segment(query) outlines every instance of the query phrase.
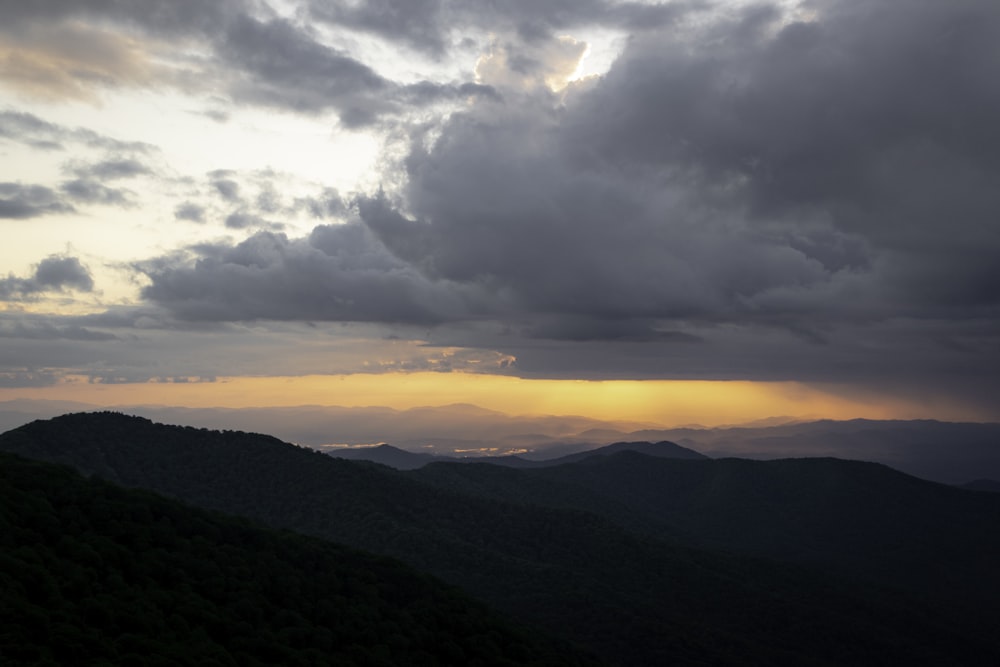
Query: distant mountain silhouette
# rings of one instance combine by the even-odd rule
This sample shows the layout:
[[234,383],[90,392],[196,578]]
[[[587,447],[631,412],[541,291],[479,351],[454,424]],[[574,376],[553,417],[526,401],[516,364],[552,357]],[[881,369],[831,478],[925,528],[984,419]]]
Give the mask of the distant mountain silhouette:
[[605,456],[622,451],[632,451],[656,457],[684,459],[703,459],[707,457],[695,451],[667,441],[655,442],[620,442],[559,457],[527,459],[516,455],[452,457],[411,452],[386,444],[371,447],[341,448],[326,450],[331,456],[351,460],[361,460],[374,462],[400,470],[414,470],[434,462],[489,463],[514,468],[532,468],[547,467],[580,461],[593,456]]
[[[996,605],[978,599],[971,611],[937,593],[939,582],[909,593],[891,590],[860,575],[844,578],[793,564],[795,554],[780,554],[782,564],[741,554],[757,550],[753,526],[758,526],[765,544],[792,545],[800,528],[807,551],[850,535],[851,517],[864,528],[851,544],[860,548],[884,515],[868,520],[858,514],[912,486],[890,516],[899,522],[900,550],[917,547],[921,558],[940,558],[961,586],[979,576],[986,591],[996,587],[994,538],[985,535],[980,555],[956,557],[971,541],[958,538],[953,549],[938,542],[964,529],[970,534],[996,524],[994,496],[939,487],[970,500],[962,504],[936,486],[891,473],[902,480],[882,496],[883,475],[829,461],[814,462],[817,473],[803,476],[803,467],[776,462],[737,462],[658,458],[627,451],[544,468],[519,470],[482,463],[436,463],[406,474],[379,465],[341,460],[261,435],[167,426],[118,413],[72,415],[28,424],[0,436],[0,449],[65,463],[117,483],[151,489],[197,505],[238,514],[398,558],[449,581],[524,621],[590,648],[611,663],[626,665],[881,665],[1000,664],[1000,639],[993,637]],[[705,549],[703,545],[738,528],[727,554]],[[769,511],[782,515],[771,528],[762,516]],[[859,500],[841,511],[838,506],[853,493]],[[956,531],[942,533],[937,526],[952,522]],[[882,542],[869,551],[880,553],[892,546]],[[673,496],[688,499],[670,509]],[[914,531],[928,536],[921,544]]]
[[330,456],[348,460],[375,462],[399,470],[410,470],[417,469],[431,462],[442,460],[455,460],[448,457],[443,457],[422,453],[411,452],[386,444],[369,447],[349,447],[325,450]]
[[606,456],[620,452],[629,451],[647,455],[652,457],[661,458],[695,460],[703,460],[709,457],[692,449],[684,447],[668,441],[653,442],[636,441],[632,442],[618,442],[605,446],[560,457],[546,460],[544,464],[548,466],[581,461],[596,456]]
[[916,477],[951,484],[961,484],[979,478],[1000,479],[1000,424],[943,422],[932,420],[874,420],[857,419],[843,421],[823,420],[760,428],[688,429],[672,429],[643,433],[642,438],[665,438],[696,449],[714,457],[781,458],[809,455],[879,462]]

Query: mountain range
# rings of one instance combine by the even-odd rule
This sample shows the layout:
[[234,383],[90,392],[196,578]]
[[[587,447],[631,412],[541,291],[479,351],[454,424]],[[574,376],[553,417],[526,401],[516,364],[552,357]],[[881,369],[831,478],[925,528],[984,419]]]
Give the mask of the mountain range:
[[[146,489],[209,509],[246,517],[397,559],[457,586],[496,609],[561,641],[581,646],[611,665],[692,664],[772,665],[999,664],[1000,642],[992,632],[1000,618],[996,564],[999,554],[1000,496],[922,481],[877,464],[829,459],[759,461],[651,456],[638,444],[544,467],[511,468],[490,463],[435,463],[407,472],[368,462],[341,460],[264,435],[163,425],[119,413],[74,414],[28,424],[0,435],[0,450],[63,464],[115,484]],[[647,446],[661,452],[673,448],[659,443]]]
[[287,532],[281,532],[96,479],[86,480],[70,468],[0,453],[0,662],[7,667],[54,664],[93,665],[304,665],[323,666],[483,664],[500,667],[520,664],[582,666],[600,664],[595,659],[513,623],[447,585],[395,561]]
[[[599,420],[581,416],[513,416],[470,405],[463,404],[398,410],[382,407],[305,406],[254,408],[189,408],[145,405],[114,407],[116,411],[142,416],[161,423],[176,423],[212,429],[233,429],[271,434],[290,443],[344,453],[351,447],[386,443],[411,453],[464,458],[515,455],[522,460],[547,460],[623,441],[672,442],[715,458],[728,457],[771,459],[809,455],[878,462],[923,479],[958,485],[982,479],[1000,481],[1000,424],[947,422],[928,420],[796,420],[789,417],[764,419],[738,426],[668,428],[647,424]],[[0,432],[69,412],[92,411],[99,408],[79,403],[21,400],[0,402]]]
[[401,470],[414,470],[435,462],[464,462],[487,463],[514,468],[535,468],[548,467],[580,461],[595,456],[606,456],[623,451],[632,451],[660,458],[687,459],[704,459],[708,457],[691,449],[666,441],[656,443],[644,442],[619,442],[604,446],[551,458],[530,459],[515,455],[459,457],[453,456],[434,455],[418,452],[412,452],[386,444],[369,447],[341,448],[325,450],[332,456],[343,459],[370,461]]

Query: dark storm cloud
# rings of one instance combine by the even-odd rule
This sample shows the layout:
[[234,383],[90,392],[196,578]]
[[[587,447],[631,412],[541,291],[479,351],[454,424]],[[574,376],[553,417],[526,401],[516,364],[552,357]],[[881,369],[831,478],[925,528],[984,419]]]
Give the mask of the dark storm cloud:
[[24,219],[38,217],[51,214],[75,213],[73,206],[65,201],[55,190],[39,185],[27,185],[9,182],[0,184],[0,219]]
[[163,306],[180,319],[196,321],[285,320],[315,320],[430,323],[444,321],[466,310],[469,291],[445,282],[432,282],[386,251],[366,227],[357,223],[316,227],[307,238],[289,239],[285,235],[261,231],[235,246],[212,245],[198,246],[195,260],[163,258],[136,267],[152,281],[143,291],[143,297]]
[[382,199],[363,200],[360,214],[391,250],[436,278],[485,283],[509,289],[525,311],[622,322],[639,318],[704,322],[753,322],[784,327],[822,341],[816,326],[848,320],[981,314],[1000,305],[1000,240],[997,236],[1000,164],[1000,92],[989,73],[1000,60],[1000,6],[977,2],[940,3],[913,0],[903,3],[813,3],[818,13],[812,23],[786,22],[779,10],[760,7],[699,27],[634,41],[601,82],[575,90],[556,111],[542,103],[513,111],[484,105],[453,117],[429,151],[418,138],[406,163],[405,203],[416,219],[406,220]]
[[[998,278],[995,210],[1000,210],[998,176],[1000,94],[988,75],[1000,49],[999,9],[976,2],[939,3],[912,0],[854,5],[814,2],[811,22],[791,22],[778,8],[762,6],[635,40],[603,79],[573,88],[562,101],[543,91],[521,95],[516,107],[486,96],[445,123],[433,143],[417,132],[407,160],[401,209],[383,195],[358,199],[360,216],[377,238],[365,241],[383,263],[369,267],[368,278],[407,275],[419,285],[462,285],[493,298],[491,305],[450,309],[433,319],[474,319],[497,312],[521,335],[569,340],[692,340],[702,336],[693,329],[731,324],[780,328],[816,347],[835,341],[837,325],[889,319],[996,315]],[[290,23],[245,21],[227,39],[257,80],[303,89],[329,100],[390,89],[393,85],[335,50],[305,41]],[[175,301],[166,273],[155,275],[147,296],[172,308],[190,300]],[[308,241],[272,237],[276,247],[315,251]],[[283,260],[267,264],[276,277],[300,266]],[[363,317],[364,308],[336,308],[333,318]],[[544,5],[535,12],[555,25],[558,5]],[[411,312],[422,312],[401,293],[394,304]],[[268,309],[259,304],[248,310],[263,318]],[[379,305],[377,320],[391,319]],[[290,309],[306,318],[308,307]]]
[[0,299],[13,300],[28,297],[45,292],[62,291],[70,289],[86,292],[92,291],[94,286],[93,279],[88,269],[76,257],[53,255],[42,260],[36,267],[32,276],[25,278],[21,278],[11,275],[4,279],[0,279]]
[[359,3],[336,0],[332,2],[312,0],[309,11],[314,18],[334,24],[372,33],[395,42],[401,41],[416,49],[440,55],[446,51],[453,31],[472,28],[493,31],[512,28],[528,38],[549,34],[551,31],[581,26],[597,25],[626,28],[631,30],[656,28],[671,23],[700,3],[675,2],[651,4],[636,2],[616,2],[605,0],[507,0],[503,2],[452,0],[381,0]]

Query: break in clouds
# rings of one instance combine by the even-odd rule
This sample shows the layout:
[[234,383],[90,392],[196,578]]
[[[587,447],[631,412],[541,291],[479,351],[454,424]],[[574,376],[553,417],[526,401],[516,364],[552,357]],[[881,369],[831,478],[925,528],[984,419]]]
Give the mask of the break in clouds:
[[[143,10],[91,1],[5,9],[7,42],[19,40],[12,26],[44,36],[70,30],[110,45],[115,34],[85,21],[112,18],[152,37],[193,39],[206,47],[200,63],[163,63],[111,77],[119,87],[138,79],[192,91],[207,80],[239,103],[303,114],[334,113],[342,127],[370,127],[389,137],[381,190],[269,206],[263,194],[251,201],[239,180],[227,172],[208,175],[207,200],[179,199],[172,210],[178,224],[206,224],[214,207],[230,207],[216,218],[244,237],[199,245],[136,262],[146,304],[189,326],[247,321],[376,323],[435,345],[488,349],[516,356],[518,372],[529,375],[608,377],[652,376],[851,381],[884,377],[988,391],[998,375],[1000,276],[1000,86],[1000,5],[984,0],[813,1],[793,4],[394,1],[304,3],[294,16],[280,15],[260,3],[145,3]],[[127,203],[120,179],[151,173],[140,159],[111,158],[80,168],[58,189],[3,183],[0,216],[33,218],[89,202]],[[396,81],[352,51],[319,39],[324,30],[371,40],[414,57],[447,60],[470,48],[462,33],[494,33],[474,72],[453,81]],[[599,28],[627,33],[622,52],[603,76],[569,81],[585,49],[565,34]],[[38,119],[17,116],[19,136],[58,144],[69,138]],[[312,207],[321,223],[305,236],[284,228],[282,216]],[[72,96],[72,73],[62,72],[52,92]]]

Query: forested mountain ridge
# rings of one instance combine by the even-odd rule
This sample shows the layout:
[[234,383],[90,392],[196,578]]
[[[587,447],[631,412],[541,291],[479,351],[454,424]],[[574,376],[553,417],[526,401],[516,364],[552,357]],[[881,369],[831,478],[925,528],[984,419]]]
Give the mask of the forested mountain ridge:
[[596,661],[521,629],[451,587],[391,560],[292,533],[277,531],[191,507],[142,491],[124,489],[99,479],[86,480],[70,468],[0,453],[0,662],[6,666],[57,664],[302,666],[403,665],[593,665]]
[[640,532],[689,544],[811,565],[964,603],[973,601],[985,603],[1000,599],[1000,578],[991,574],[1000,556],[1000,495],[976,493],[911,477],[880,464],[825,458],[809,458],[757,461],[742,459],[684,460],[650,457],[624,450],[610,457],[584,459],[580,464],[535,469],[513,470],[480,465],[435,463],[407,474],[416,479],[476,496],[543,506],[583,508]]
[[[424,480],[377,465],[339,460],[263,436],[158,425],[143,419],[108,413],[73,415],[30,424],[0,436],[0,448],[39,458],[63,461],[129,485],[142,486],[198,504],[246,516],[393,556],[446,579],[505,611],[586,646],[615,664],[865,665],[892,662],[933,665],[950,662],[991,665],[1000,661],[1000,642],[979,631],[979,620],[938,611],[932,604],[876,586],[826,576],[818,571],[672,544],[627,527],[587,507],[552,505],[494,498]],[[557,471],[613,463],[627,454],[553,468]],[[484,464],[472,466],[515,473]]]

